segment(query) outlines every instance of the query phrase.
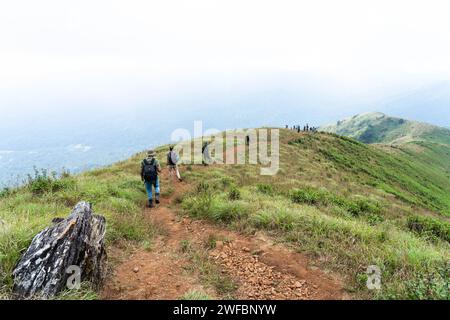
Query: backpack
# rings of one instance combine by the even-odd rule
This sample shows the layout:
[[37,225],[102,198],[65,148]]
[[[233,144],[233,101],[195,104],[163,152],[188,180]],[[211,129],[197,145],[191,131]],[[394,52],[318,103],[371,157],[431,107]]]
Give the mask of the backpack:
[[168,164],[173,166],[177,164],[179,160],[179,158],[177,154],[173,151],[172,151],[170,152],[169,152],[167,156],[168,162]]
[[146,158],[143,162],[143,172],[144,180],[147,182],[153,182],[157,180],[158,174],[156,162],[156,161],[154,158],[150,163]]

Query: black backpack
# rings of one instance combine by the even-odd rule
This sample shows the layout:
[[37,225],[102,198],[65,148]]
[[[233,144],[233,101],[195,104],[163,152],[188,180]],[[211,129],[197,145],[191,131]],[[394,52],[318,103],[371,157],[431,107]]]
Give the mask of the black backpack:
[[176,163],[175,164],[172,158],[172,152],[169,152],[167,155],[167,160],[168,164],[173,166],[177,164]]
[[153,182],[157,180],[158,174],[156,162],[156,161],[154,158],[150,163],[146,158],[143,162],[143,172],[144,180],[147,182]]

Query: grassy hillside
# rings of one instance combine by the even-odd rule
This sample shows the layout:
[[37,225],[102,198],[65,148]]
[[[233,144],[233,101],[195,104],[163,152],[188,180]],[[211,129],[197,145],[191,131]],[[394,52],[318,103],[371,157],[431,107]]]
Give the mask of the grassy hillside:
[[[109,167],[74,176],[65,173],[60,177],[56,178],[44,171],[36,173],[25,187],[14,190],[4,190],[0,195],[0,299],[8,297],[12,286],[11,273],[16,262],[38,232],[51,224],[51,220],[56,217],[67,217],[74,205],[81,200],[86,200],[93,204],[94,211],[105,216],[107,220],[107,245],[118,244],[148,246],[153,236],[158,233],[158,229],[149,224],[142,216],[142,209],[146,200],[146,195],[138,174],[139,170],[139,157],[134,157],[127,161],[118,163]],[[89,287],[83,287],[83,290],[75,294],[75,298],[96,298],[95,293],[91,291]],[[72,295],[67,296],[63,298],[72,298]]]
[[445,144],[450,144],[450,130],[428,124],[411,121],[399,118],[391,117],[381,113],[365,113],[339,121],[335,124],[322,127],[322,131],[334,133],[345,136],[351,137],[365,143],[375,143],[398,144],[413,141],[424,141]]
[[[449,260],[450,222],[450,177],[438,166],[428,166],[418,158],[415,162],[409,150],[395,148],[387,152],[377,147],[362,144],[354,140],[329,134],[300,134],[287,130],[282,130],[281,171],[276,177],[266,177],[258,175],[258,168],[243,165],[227,167],[219,166],[201,170],[194,170],[187,173],[190,181],[199,185],[199,189],[183,199],[182,205],[186,212],[192,216],[211,220],[251,234],[258,230],[264,230],[302,252],[306,252],[316,259],[321,267],[333,269],[346,277],[347,288],[357,296],[379,298],[426,298],[449,297],[445,287],[449,270],[444,263]],[[380,292],[368,292],[365,286],[365,267],[372,264],[380,266],[383,271],[384,290]],[[426,283],[428,278],[436,278],[435,284]]]
[[[178,212],[200,219],[206,219],[223,226],[250,234],[261,231],[301,252],[308,254],[319,267],[338,273],[344,278],[347,290],[355,297],[381,298],[448,299],[448,267],[445,263],[450,260],[450,184],[449,163],[434,155],[448,156],[449,150],[433,144],[417,144],[394,147],[366,145],[351,139],[325,133],[307,134],[281,129],[281,169],[278,175],[271,177],[259,175],[259,167],[250,165],[222,166],[183,166],[182,171],[192,190],[179,198]],[[52,218],[67,215],[74,204],[80,200],[92,201],[95,211],[106,216],[108,221],[107,236],[108,245],[123,248],[137,247],[150,248],[153,237],[162,231],[144,219],[141,213],[145,202],[145,192],[138,174],[141,153],[126,161],[101,169],[74,176],[66,174],[60,180],[38,173],[24,188],[3,192],[0,196],[0,218],[2,222],[0,234],[0,296],[8,297],[12,284],[11,271],[15,263],[37,232],[49,224]],[[383,291],[367,291],[365,269],[370,265],[379,265],[383,274]],[[77,298],[95,298],[95,294],[87,288],[75,294]],[[163,195],[171,194],[174,190],[163,180]],[[157,151],[163,160],[167,147],[162,147]]]

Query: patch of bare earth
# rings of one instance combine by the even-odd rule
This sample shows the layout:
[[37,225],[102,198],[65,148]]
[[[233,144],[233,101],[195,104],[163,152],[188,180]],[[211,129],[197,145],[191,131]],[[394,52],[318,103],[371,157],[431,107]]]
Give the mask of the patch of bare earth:
[[214,292],[203,287],[196,277],[189,274],[184,270],[189,262],[175,255],[161,242],[150,252],[143,250],[138,250],[122,263],[115,269],[112,278],[108,280],[101,295],[103,299],[114,300],[176,300],[182,297],[186,293],[192,290],[208,293],[214,298]]
[[[181,252],[179,243],[187,242],[196,249],[204,248],[209,239],[227,239],[223,241],[216,241],[216,248],[209,251],[209,258],[219,269],[222,273],[233,279],[237,286],[234,297],[238,299],[284,300],[327,299],[344,299],[344,294],[341,283],[333,277],[315,268],[309,266],[308,260],[304,255],[296,253],[281,245],[273,243],[261,233],[254,236],[245,236],[219,227],[204,221],[194,220],[176,215],[168,206],[179,195],[189,187],[183,183],[176,186],[177,191],[169,197],[164,199],[159,207],[152,209],[147,209],[143,212],[151,221],[165,230],[164,235],[159,237],[152,247],[151,251],[137,250],[123,261],[119,262],[106,284],[101,296],[104,299],[122,299],[141,300],[178,299],[190,291],[204,292],[211,297],[220,299],[221,295],[212,287],[202,282],[198,272],[187,271],[195,268],[187,255]],[[117,260],[120,250],[112,250],[112,254]]]

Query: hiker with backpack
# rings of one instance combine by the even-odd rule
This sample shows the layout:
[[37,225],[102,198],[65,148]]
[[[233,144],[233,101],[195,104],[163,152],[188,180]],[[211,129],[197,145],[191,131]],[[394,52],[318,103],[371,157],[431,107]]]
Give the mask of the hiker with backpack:
[[174,147],[172,146],[171,146],[168,154],[167,155],[167,164],[169,171],[169,176],[172,177],[173,175],[174,172],[181,183],[182,179],[179,170],[178,165],[179,159],[179,155],[174,151]]
[[154,187],[155,191],[155,203],[158,204],[160,203],[160,194],[159,173],[161,173],[161,167],[158,160],[156,158],[156,153],[152,150],[148,152],[147,158],[142,161],[141,168],[141,178],[145,185],[147,191],[148,197],[148,207],[151,208],[153,207],[153,192],[152,188]]
[[202,164],[205,166],[207,166],[213,162],[210,155],[209,150],[209,143],[205,141],[202,146]]

